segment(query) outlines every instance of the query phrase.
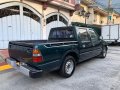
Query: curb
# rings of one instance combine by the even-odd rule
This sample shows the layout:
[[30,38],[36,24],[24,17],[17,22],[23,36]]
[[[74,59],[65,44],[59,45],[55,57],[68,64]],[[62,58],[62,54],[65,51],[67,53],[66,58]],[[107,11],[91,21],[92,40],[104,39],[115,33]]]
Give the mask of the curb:
[[0,64],[2,60],[3,63],[5,60],[0,54]]
[[[6,63],[4,58],[1,54],[0,52],[0,72],[3,71],[4,71],[8,70],[12,68],[12,66],[11,66]],[[6,58],[6,57],[5,56],[5,58]]]
[[7,65],[0,66],[0,72],[3,71],[7,70],[12,69],[12,66],[5,64]]
[[8,65],[6,62],[2,62],[1,64],[0,62],[0,72],[3,71],[7,70],[12,69],[12,66]]

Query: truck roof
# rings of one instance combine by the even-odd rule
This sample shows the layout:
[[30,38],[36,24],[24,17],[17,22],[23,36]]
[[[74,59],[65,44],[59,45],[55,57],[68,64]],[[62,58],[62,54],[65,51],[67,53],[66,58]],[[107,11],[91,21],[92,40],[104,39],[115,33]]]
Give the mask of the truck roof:
[[52,28],[52,29],[65,28],[82,28],[89,29],[93,29],[91,28],[85,27],[73,26],[61,26],[63,27],[58,27]]

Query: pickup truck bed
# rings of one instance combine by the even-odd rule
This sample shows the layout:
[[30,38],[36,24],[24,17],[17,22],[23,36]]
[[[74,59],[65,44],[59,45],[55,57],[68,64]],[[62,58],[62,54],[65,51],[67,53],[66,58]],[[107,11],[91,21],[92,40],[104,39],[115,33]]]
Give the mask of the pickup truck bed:
[[[9,56],[19,62],[23,62],[29,64],[33,63],[32,62],[32,56],[33,52],[32,52],[36,45],[37,46],[42,47],[41,51],[43,54],[43,56],[45,52],[51,54],[49,52],[49,48],[51,51],[50,46],[52,49],[56,48],[56,46],[66,45],[67,43],[67,45],[71,43],[72,45],[75,41],[76,42],[78,41],[63,40],[62,41],[58,40],[33,40],[29,41],[13,41],[9,42]],[[48,49],[47,51],[45,50]]]
[[63,39],[65,40],[33,40],[19,41],[12,41],[8,43],[18,45],[22,45],[25,46],[23,45],[30,46],[31,46],[43,44],[48,44],[60,42],[67,42],[72,40],[65,39],[67,40]]

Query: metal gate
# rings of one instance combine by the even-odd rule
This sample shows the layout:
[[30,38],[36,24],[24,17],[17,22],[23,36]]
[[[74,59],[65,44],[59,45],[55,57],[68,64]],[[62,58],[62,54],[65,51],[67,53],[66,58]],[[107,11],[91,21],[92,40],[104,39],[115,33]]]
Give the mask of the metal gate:
[[46,32],[45,37],[46,35],[45,39],[48,39],[49,33],[51,29],[51,28],[58,27],[67,26],[68,24],[68,20],[65,16],[60,13],[54,13],[49,15],[48,14],[46,21]]
[[41,38],[41,15],[39,13],[29,6],[28,5],[17,2],[11,2],[13,3],[8,3],[0,5],[0,49],[7,49],[8,47],[8,45],[9,41],[24,40],[37,40]]

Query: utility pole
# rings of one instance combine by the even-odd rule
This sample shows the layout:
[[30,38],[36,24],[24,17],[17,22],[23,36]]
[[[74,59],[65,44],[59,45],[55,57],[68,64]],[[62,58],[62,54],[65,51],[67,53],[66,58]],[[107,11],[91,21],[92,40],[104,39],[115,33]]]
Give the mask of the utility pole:
[[111,10],[112,6],[111,7],[112,3],[112,0],[109,0],[108,3],[108,24],[111,24],[112,16]]

